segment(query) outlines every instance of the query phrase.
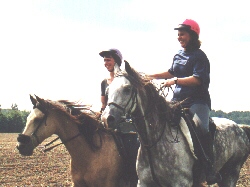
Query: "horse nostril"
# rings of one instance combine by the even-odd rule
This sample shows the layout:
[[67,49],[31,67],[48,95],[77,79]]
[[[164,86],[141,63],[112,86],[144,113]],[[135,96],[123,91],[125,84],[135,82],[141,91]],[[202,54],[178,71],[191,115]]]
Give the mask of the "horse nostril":
[[22,144],[17,145],[16,147],[19,151],[25,148],[26,147]]
[[109,115],[107,119],[108,126],[109,128],[113,128],[113,130],[116,126],[115,121],[115,117],[111,115]]
[[114,123],[115,121],[115,120],[114,116],[110,115],[109,115],[107,119],[108,125],[110,123]]
[[28,144],[30,141],[31,140],[29,136],[23,134],[19,134],[17,138],[17,141],[24,144]]

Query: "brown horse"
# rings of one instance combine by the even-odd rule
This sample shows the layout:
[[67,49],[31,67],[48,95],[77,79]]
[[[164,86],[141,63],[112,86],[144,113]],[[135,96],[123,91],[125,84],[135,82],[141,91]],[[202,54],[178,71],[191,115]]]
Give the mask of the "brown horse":
[[56,101],[45,100],[38,97],[35,98],[30,95],[34,108],[28,117],[24,131],[17,137],[18,143],[17,148],[22,155],[28,156],[32,155],[34,149],[47,138],[56,133],[68,151],[71,157],[71,171],[73,186],[78,187],[133,187],[137,185],[137,180],[136,171],[132,171],[135,182],[128,182],[130,181],[127,175],[123,175],[126,173],[124,165],[124,160],[117,147],[115,139],[115,135],[113,131],[104,128],[101,123],[97,120],[84,113],[79,116],[73,115],[69,112],[68,107],[61,103]]

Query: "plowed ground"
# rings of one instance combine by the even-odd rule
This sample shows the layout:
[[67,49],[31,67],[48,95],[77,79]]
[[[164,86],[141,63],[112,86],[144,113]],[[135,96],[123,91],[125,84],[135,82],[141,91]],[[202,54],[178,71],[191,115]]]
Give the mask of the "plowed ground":
[[[5,133],[0,133],[0,187],[16,187],[14,186],[23,187],[46,187],[57,187],[62,186],[64,187],[71,186],[70,163],[70,157],[67,151],[63,145],[57,147],[48,152],[43,153],[42,146],[36,148],[33,155],[28,157],[21,156],[16,148],[16,142],[17,134]],[[241,170],[240,177],[237,184],[237,187],[246,187],[250,186],[250,156],[243,166]],[[47,143],[55,137],[54,135],[43,142],[43,145]],[[59,141],[54,143],[61,143]]]

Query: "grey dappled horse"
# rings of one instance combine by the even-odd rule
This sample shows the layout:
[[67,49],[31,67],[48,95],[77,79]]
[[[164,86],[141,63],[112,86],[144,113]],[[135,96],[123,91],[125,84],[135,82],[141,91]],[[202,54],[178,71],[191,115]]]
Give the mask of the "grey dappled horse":
[[[154,85],[148,80],[144,78],[125,61],[125,71],[118,73],[108,89],[109,96],[108,101],[108,105],[102,115],[102,120],[109,125],[116,124],[125,119],[124,118],[132,120],[138,133],[141,145],[139,149],[137,161],[137,172],[139,179],[138,186],[143,187],[155,187],[159,186],[166,187],[183,187],[200,186],[204,180],[204,169],[200,167],[199,162],[192,149],[192,141],[190,141],[190,133],[186,133],[186,122],[181,117],[180,125],[173,125],[173,121],[172,109],[169,102],[166,101],[164,97],[160,95]],[[236,186],[240,170],[243,164],[246,160],[249,154],[250,148],[249,137],[250,131],[248,126],[242,126],[235,124],[232,120],[215,118],[216,129],[214,137],[214,144],[215,166],[216,170],[220,172],[222,180],[218,185],[224,187],[232,187]]]

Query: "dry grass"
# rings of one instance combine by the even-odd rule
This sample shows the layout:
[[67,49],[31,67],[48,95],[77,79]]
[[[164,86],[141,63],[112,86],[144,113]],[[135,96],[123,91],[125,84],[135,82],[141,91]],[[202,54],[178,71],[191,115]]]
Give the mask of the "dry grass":
[[[17,134],[10,134],[0,133],[0,187],[12,187],[16,186],[21,187],[38,187],[57,187],[62,186],[64,187],[71,186],[71,179],[69,167],[70,161],[70,157],[64,146],[62,145],[46,153],[44,153],[38,148],[35,150],[33,155],[29,157],[21,156],[15,147],[17,142],[16,143]],[[237,187],[246,187],[250,186],[250,156],[249,158],[243,167],[240,174],[240,178],[237,184]],[[43,143],[44,144],[54,138],[53,136]]]
[[[69,167],[70,161],[70,156],[64,146],[62,145],[46,153],[44,153],[38,148],[35,150],[33,155],[29,157],[21,156],[18,151],[15,147],[17,142],[16,139],[18,134],[8,134],[0,133],[0,187],[29,186],[46,186],[52,187],[67,186],[71,186],[71,179]],[[47,140],[47,142],[53,138],[52,137]]]

